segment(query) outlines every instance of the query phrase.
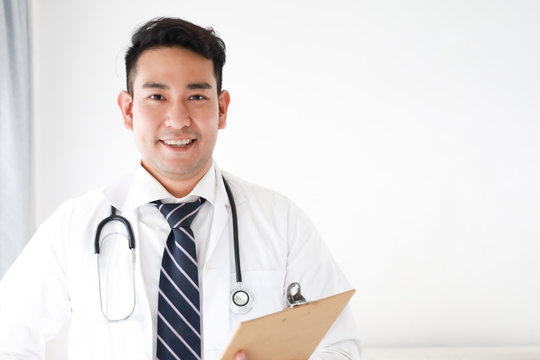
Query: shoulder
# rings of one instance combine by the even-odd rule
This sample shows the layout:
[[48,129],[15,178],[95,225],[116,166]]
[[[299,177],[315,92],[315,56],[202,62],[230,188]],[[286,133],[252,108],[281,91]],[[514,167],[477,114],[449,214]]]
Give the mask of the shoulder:
[[71,199],[63,203],[59,208],[60,211],[67,211],[86,212],[91,211],[96,208],[102,207],[108,203],[106,198],[101,189],[96,189],[91,191],[77,197]]
[[263,199],[275,201],[285,203],[290,203],[290,199],[283,195],[278,192],[268,188],[243,179],[239,177],[226,172],[222,172],[227,182],[230,186],[232,190],[235,194],[235,198],[238,197],[238,201],[243,200]]
[[141,191],[141,187],[132,192],[133,183],[137,177],[138,171],[141,167],[140,166],[122,173],[116,177],[110,182],[103,187],[94,189],[74,198],[68,200],[61,205],[56,212],[65,215],[70,213],[79,214],[88,218],[92,217],[96,211],[101,212],[105,209],[109,211],[112,204],[118,209],[122,210],[131,193],[137,193]]
[[98,214],[105,213],[110,206],[101,189],[97,189],[66,201],[59,206],[48,218],[42,225],[45,226],[54,224],[56,225],[69,226],[70,223],[75,222],[79,224],[85,220],[88,221]]
[[84,247],[90,244],[97,225],[108,213],[108,203],[100,190],[95,190],[78,197],[70,199],[62,204],[46,219],[40,224],[28,245],[28,253],[43,253],[47,250],[49,254],[54,254],[55,261],[63,268],[67,267],[68,260],[67,255],[73,248],[74,244],[80,247]]
[[283,227],[298,226],[312,226],[311,222],[303,210],[292,200],[288,197],[276,191],[240,178],[227,172],[223,172],[224,176],[231,188],[236,203],[239,208],[243,208],[250,211],[282,224]]

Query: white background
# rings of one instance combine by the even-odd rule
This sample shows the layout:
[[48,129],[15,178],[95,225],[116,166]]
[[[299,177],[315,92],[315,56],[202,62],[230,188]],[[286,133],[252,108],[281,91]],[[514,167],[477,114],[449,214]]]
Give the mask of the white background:
[[124,130],[115,97],[124,87],[123,56],[134,28],[154,16],[176,16],[216,29],[228,46],[228,60],[224,70],[224,86],[233,96],[226,130],[221,131],[215,155],[221,168],[290,196],[309,214],[327,240],[329,246],[357,291],[352,304],[365,346],[540,345],[540,121],[540,1],[424,0],[404,1],[312,0],[232,1],[44,0],[32,2],[35,126],[35,224],[39,224],[63,201],[105,184],[139,160],[130,132]]

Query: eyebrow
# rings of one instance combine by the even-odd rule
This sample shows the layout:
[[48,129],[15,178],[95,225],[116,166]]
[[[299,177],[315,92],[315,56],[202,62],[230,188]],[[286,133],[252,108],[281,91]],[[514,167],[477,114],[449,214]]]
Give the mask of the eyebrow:
[[142,87],[144,89],[149,88],[165,90],[169,89],[169,86],[168,86],[164,84],[151,82],[146,82],[148,83],[144,83]]
[[190,90],[203,89],[211,89],[212,87],[209,83],[205,82],[202,82],[198,83],[192,83],[187,85],[187,88]]
[[[201,82],[199,83],[191,83],[186,86],[186,88],[190,90],[205,89],[210,89],[213,87],[207,82]],[[143,84],[142,88],[147,89],[147,88],[154,89],[168,90],[170,86],[161,83],[149,82]]]

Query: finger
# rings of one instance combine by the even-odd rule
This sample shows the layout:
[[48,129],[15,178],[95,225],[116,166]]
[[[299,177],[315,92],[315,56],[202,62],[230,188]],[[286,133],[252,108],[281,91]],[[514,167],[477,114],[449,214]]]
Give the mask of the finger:
[[241,350],[237,352],[235,356],[235,360],[247,360],[247,359],[243,350]]

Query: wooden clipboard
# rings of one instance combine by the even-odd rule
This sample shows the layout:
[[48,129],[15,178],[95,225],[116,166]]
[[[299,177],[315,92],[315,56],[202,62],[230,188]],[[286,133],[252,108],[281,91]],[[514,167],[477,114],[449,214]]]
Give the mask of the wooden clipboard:
[[312,302],[286,309],[282,311],[240,323],[222,356],[220,360],[233,360],[236,353],[242,349],[249,360],[305,360],[309,358],[351,298],[356,290],[352,289],[348,291]]

